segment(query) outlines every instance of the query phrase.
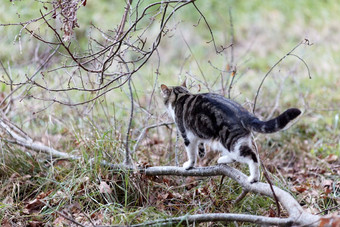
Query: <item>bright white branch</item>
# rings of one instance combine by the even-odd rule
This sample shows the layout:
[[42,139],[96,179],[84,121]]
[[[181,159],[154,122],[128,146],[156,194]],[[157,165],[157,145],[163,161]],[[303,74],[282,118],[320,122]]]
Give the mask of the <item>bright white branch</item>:
[[134,227],[143,226],[150,226],[154,225],[159,226],[168,226],[171,224],[178,224],[176,223],[188,224],[204,222],[209,222],[228,221],[228,222],[232,221],[249,222],[259,224],[276,225],[287,225],[291,226],[294,222],[291,218],[273,218],[261,216],[243,214],[215,213],[211,213],[209,214],[203,214],[187,215],[179,217],[166,219],[161,219],[150,222],[134,225],[130,225]]
[[[181,167],[174,167],[170,166],[160,167],[151,167],[144,170],[146,175],[164,175],[187,176],[216,176],[223,175],[231,178],[239,183],[244,190],[251,192],[256,193],[273,198],[273,194],[270,188],[269,184],[260,182],[254,183],[249,183],[247,176],[238,170],[233,168],[226,165],[220,165],[218,166],[204,167],[187,170]],[[279,201],[282,205],[287,211],[289,215],[289,221],[293,221],[294,224],[298,225],[317,226],[320,220],[320,216],[311,214],[307,212],[305,212],[298,202],[287,192],[275,186],[273,186],[276,195]],[[263,222],[264,225],[268,222]]]
[[12,124],[5,121],[0,118],[0,127],[4,129],[13,139],[14,140],[8,141],[15,144],[16,144],[34,151],[47,153],[48,154],[53,157],[56,157],[68,159],[80,159],[80,157],[68,154],[68,153],[58,151],[39,142],[33,140],[27,136],[26,136],[18,129],[13,125]]
[[166,126],[171,124],[175,124],[172,122],[166,122],[164,123],[156,124],[148,126],[142,129],[140,134],[137,139],[133,149],[133,152],[131,153],[135,153],[136,152],[140,142],[141,142],[141,141],[145,136],[147,131],[150,129],[162,126]]

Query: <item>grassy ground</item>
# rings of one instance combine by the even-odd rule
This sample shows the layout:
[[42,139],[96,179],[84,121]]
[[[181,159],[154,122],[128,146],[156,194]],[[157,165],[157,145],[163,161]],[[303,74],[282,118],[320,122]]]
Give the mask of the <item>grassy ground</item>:
[[[206,17],[214,33],[217,45],[228,46],[231,41],[231,31],[234,31],[234,54],[228,49],[220,55],[215,53],[208,30],[202,21],[195,27],[200,17],[190,6],[178,12],[170,23],[171,37],[165,37],[159,49],[160,60],[159,75],[155,73],[159,60],[153,56],[148,63],[133,79],[136,112],[132,123],[131,149],[143,127],[168,120],[161,102],[158,87],[152,97],[154,83],[157,87],[162,83],[177,84],[186,77],[195,92],[201,84],[202,92],[209,91],[221,92],[221,79],[227,80],[230,75],[223,71],[232,65],[232,57],[237,70],[231,96],[250,110],[258,87],[263,77],[274,64],[302,40],[308,38],[313,45],[302,45],[294,53],[304,59],[309,69],[296,57],[289,56],[273,70],[262,88],[257,105],[257,115],[266,118],[271,112],[275,115],[287,108],[293,106],[304,109],[304,116],[289,130],[273,135],[257,135],[257,141],[262,159],[271,174],[274,184],[292,193],[304,208],[314,213],[338,213],[340,200],[340,105],[339,48],[340,28],[338,24],[340,5],[335,1],[223,1],[196,1]],[[89,225],[93,223],[98,224],[127,225],[166,217],[209,212],[229,212],[255,214],[269,216],[275,215],[275,203],[270,199],[250,194],[239,205],[233,205],[232,201],[241,192],[241,188],[231,180],[225,179],[220,189],[220,177],[203,178],[147,177],[140,174],[116,173],[98,164],[102,160],[120,164],[124,158],[124,143],[129,113],[129,100],[127,86],[109,93],[97,103],[78,107],[63,106],[26,97],[21,99],[26,94],[53,96],[38,89],[20,90],[7,117],[36,140],[62,151],[82,156],[79,161],[52,160],[46,155],[33,152],[0,140],[0,224],[18,226],[33,225],[67,226],[72,224],[57,212],[64,212],[79,222]],[[16,36],[20,31],[20,27],[0,27],[0,44],[1,48],[0,59],[4,66],[1,72],[1,78],[6,78],[5,68],[15,81],[33,73],[48,53],[44,45],[38,43],[28,35],[23,35],[20,40]],[[175,165],[176,132],[174,126],[150,129],[133,158],[137,165]],[[99,5],[92,0],[79,12],[78,19],[80,27],[76,33],[80,47],[86,48],[91,22],[105,30],[112,29],[112,24],[118,24],[125,4],[102,0]],[[0,23],[9,23],[39,15],[35,3],[29,9],[25,1],[0,5]],[[73,101],[84,101],[92,95],[74,92],[66,96]],[[211,152],[208,159],[199,162],[202,166],[215,164],[218,157]],[[10,92],[10,86],[0,83],[0,98]],[[183,143],[179,140],[179,163],[184,163]],[[57,57],[44,71],[56,67],[59,63]],[[57,78],[64,78],[67,72],[52,74]],[[52,87],[58,83],[53,77],[48,79]],[[229,6],[231,10],[233,26],[230,25]],[[234,165],[246,172],[246,166]],[[6,134],[0,131],[0,137],[7,138]],[[94,164],[88,161],[94,157]],[[308,79],[308,69],[312,78]],[[48,203],[42,204],[41,198]]]

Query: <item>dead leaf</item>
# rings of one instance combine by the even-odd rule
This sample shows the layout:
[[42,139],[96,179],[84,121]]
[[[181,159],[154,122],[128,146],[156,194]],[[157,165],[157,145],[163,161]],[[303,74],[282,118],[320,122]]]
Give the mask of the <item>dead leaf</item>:
[[0,108],[4,108],[7,104],[8,103],[2,101],[5,99],[5,95],[2,91],[0,94],[0,103],[2,103],[2,106],[1,104]]
[[1,223],[1,226],[4,227],[11,227],[12,226],[7,218],[4,218]]
[[168,193],[162,193],[161,195],[161,192],[158,196],[158,198],[164,200],[173,198],[173,196],[171,192],[166,192]]
[[106,182],[102,181],[101,180],[99,187],[100,193],[106,193],[111,194],[112,192],[111,188],[110,187]]
[[302,193],[307,190],[307,187],[305,185],[301,185],[299,186],[295,186],[294,188],[297,192]]
[[337,161],[338,160],[338,156],[334,154],[329,154],[324,160],[329,163],[333,163]]
[[228,63],[226,66],[226,71],[228,72],[230,69],[230,65]]
[[186,187],[185,185],[186,190],[190,190],[198,185],[198,182],[196,178],[194,177],[187,177],[185,181]]
[[74,203],[68,206],[68,209],[71,214],[73,214],[81,212],[81,205],[77,202]]
[[68,220],[61,216],[57,217],[53,222],[53,226],[60,227],[58,226],[62,227],[66,225],[69,225],[70,223]]
[[30,227],[39,227],[44,226],[44,223],[40,221],[29,221],[28,223]]
[[181,200],[183,199],[183,198],[182,194],[181,194],[177,192],[174,192],[172,193],[174,198]]
[[43,199],[49,195],[52,191],[51,189],[50,191],[49,191],[45,193],[46,192],[42,192],[35,198],[39,199]]
[[332,187],[333,181],[328,179],[329,180],[325,180],[322,182],[322,186],[326,195],[327,195],[332,192]]
[[162,180],[164,184],[169,185],[170,185],[170,180],[168,178],[164,177],[163,176]]
[[340,218],[336,215],[331,215],[333,216],[322,217],[320,220],[320,222],[319,227],[340,227]]
[[56,161],[52,164],[56,167],[59,167],[69,169],[71,168],[72,164],[70,161],[70,160],[65,159],[61,159]]
[[271,217],[276,217],[276,211],[272,208],[270,208],[268,212],[268,216]]
[[23,213],[28,214],[36,213],[39,212],[40,208],[41,208],[45,205],[39,200],[41,199],[35,199],[31,201],[25,206],[25,207],[23,211]]
[[207,186],[206,186],[202,188],[200,188],[198,189],[198,193],[201,195],[205,197],[206,196],[210,195],[210,194],[209,190]]
[[47,192],[42,192],[34,199],[27,203],[23,211],[23,213],[28,214],[36,213],[40,211],[40,210],[44,205],[44,203],[40,201],[49,195],[52,192],[53,191],[51,190]]

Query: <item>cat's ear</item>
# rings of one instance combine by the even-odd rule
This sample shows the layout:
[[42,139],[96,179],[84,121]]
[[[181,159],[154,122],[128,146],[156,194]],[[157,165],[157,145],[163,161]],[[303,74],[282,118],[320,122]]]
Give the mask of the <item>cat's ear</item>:
[[187,88],[186,81],[186,79],[185,79],[181,86]]
[[169,89],[166,85],[162,84],[161,85],[161,89],[163,92]]
[[161,85],[161,92],[164,97],[165,97],[169,96],[171,91],[170,90],[166,85],[162,84]]

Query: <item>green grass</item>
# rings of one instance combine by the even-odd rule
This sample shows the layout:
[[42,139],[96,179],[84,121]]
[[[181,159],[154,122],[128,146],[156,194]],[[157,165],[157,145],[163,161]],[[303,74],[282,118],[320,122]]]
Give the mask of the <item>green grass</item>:
[[[227,178],[219,191],[220,177],[202,178],[149,177],[136,173],[115,172],[100,165],[102,160],[120,164],[124,159],[127,124],[130,112],[130,103],[127,85],[106,94],[97,102],[74,107],[44,102],[23,95],[30,94],[35,96],[74,102],[83,102],[96,94],[83,92],[55,93],[35,88],[28,90],[23,88],[16,93],[12,108],[7,117],[35,139],[62,151],[81,156],[81,161],[52,160],[46,155],[27,150],[0,140],[0,224],[7,220],[18,225],[26,225],[33,221],[52,226],[67,222],[56,211],[71,213],[81,223],[91,224],[87,217],[97,224],[127,225],[187,214],[214,212],[234,212],[269,216],[276,209],[274,200],[250,194],[238,206],[231,203],[241,192],[240,186]],[[325,161],[329,155],[334,154],[340,157],[339,88],[340,84],[338,63],[340,59],[338,52],[340,33],[336,22],[340,20],[339,5],[336,1],[229,1],[222,2],[215,0],[195,2],[206,17],[214,33],[217,46],[228,46],[231,39],[230,35],[229,6],[233,16],[235,62],[238,68],[231,97],[250,109],[258,87],[262,78],[274,64],[305,37],[315,44],[311,46],[301,46],[294,53],[306,60],[313,79],[308,79],[308,73],[303,63],[294,57],[288,57],[272,71],[261,90],[257,105],[257,115],[266,117],[275,104],[275,97],[282,83],[282,92],[275,115],[287,108],[293,106],[306,109],[303,117],[290,129],[279,134],[257,136],[261,156],[271,175],[274,184],[292,193],[301,204],[316,213],[339,204],[339,159],[334,164]],[[162,83],[175,86],[187,77],[194,93],[200,83],[203,93],[210,89],[218,92],[221,87],[221,76],[225,82],[229,78],[229,73],[220,73],[230,62],[230,48],[218,55],[209,41],[211,37],[203,20],[195,27],[200,17],[191,5],[180,10],[169,24],[172,37],[165,36],[158,50],[161,57],[159,75],[155,73],[158,63],[156,55],[133,77],[133,88],[135,107],[130,144],[131,150],[140,132],[145,126],[167,120],[160,98],[158,86]],[[14,81],[21,82],[34,73],[38,66],[52,50],[23,33],[20,43],[17,36],[21,27],[0,27],[1,34],[7,34],[0,37],[0,59]],[[124,1],[103,1],[98,2],[90,1],[79,10],[78,19],[79,27],[76,31],[77,40],[72,48],[86,51],[90,30],[92,35],[103,42],[104,38],[89,27],[91,23],[110,33],[120,21],[124,6]],[[137,165],[174,165],[176,136],[175,126],[168,126],[149,130],[133,157]],[[33,3],[29,8],[24,0],[0,5],[0,24],[22,21],[38,15],[38,3]],[[47,76],[36,75],[36,81],[42,84],[47,83],[51,89],[60,86],[67,87],[70,71],[64,70],[50,73],[46,72],[69,61],[57,54],[42,72]],[[27,209],[28,204],[41,195],[50,206],[38,205],[36,209]],[[333,193],[325,194],[323,184],[327,180],[332,180]],[[179,139],[179,163],[185,162],[183,142]],[[105,182],[111,188],[112,193],[100,193],[101,182]],[[11,88],[1,82],[0,94],[8,95]],[[0,72],[1,81],[8,78],[3,68]],[[301,193],[295,190],[299,186],[306,186],[306,191]],[[247,174],[247,166],[235,165]],[[154,22],[151,26],[151,32],[160,25]],[[141,22],[140,27],[150,23],[146,20]],[[141,7],[154,1],[143,1]],[[156,34],[149,32],[149,40]],[[156,89],[150,98],[156,80]],[[81,79],[77,78],[72,82],[79,83]],[[0,137],[7,136],[0,130]],[[209,165],[215,164],[217,160],[212,160]],[[337,213],[335,209],[327,213]],[[205,75],[207,87],[203,82]],[[97,75],[91,75],[92,81]]]

